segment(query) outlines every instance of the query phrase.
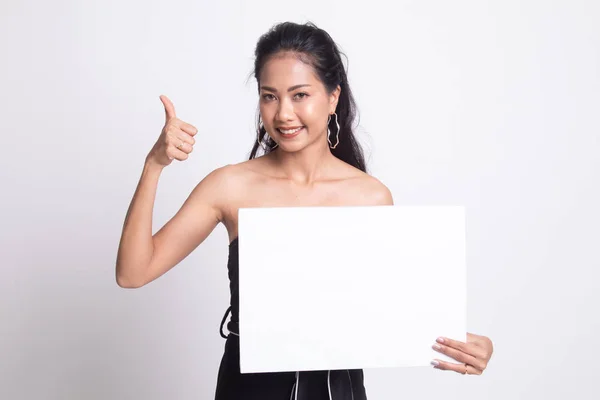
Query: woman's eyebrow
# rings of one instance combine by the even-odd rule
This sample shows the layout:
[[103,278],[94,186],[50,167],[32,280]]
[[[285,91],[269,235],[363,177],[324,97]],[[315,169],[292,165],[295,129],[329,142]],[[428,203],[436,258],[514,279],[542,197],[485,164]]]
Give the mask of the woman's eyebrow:
[[[287,89],[289,90],[286,91],[290,92],[299,88],[303,87],[312,86],[309,84],[298,84],[300,85],[295,85]],[[267,86],[261,86],[261,89],[271,91],[277,93],[277,91],[275,88]]]

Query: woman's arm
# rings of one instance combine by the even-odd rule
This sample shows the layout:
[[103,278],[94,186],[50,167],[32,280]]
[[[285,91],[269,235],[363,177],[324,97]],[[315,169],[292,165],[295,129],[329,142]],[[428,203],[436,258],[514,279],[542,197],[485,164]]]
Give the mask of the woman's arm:
[[152,166],[146,165],[126,218],[118,252],[116,268],[116,279],[119,286],[129,288],[138,288],[160,277],[184,259],[200,244],[204,241],[222,219],[222,208],[226,185],[227,167],[220,168],[212,172],[197,185],[179,210],[156,234],[152,235],[152,215],[158,179],[160,171]]
[[118,251],[116,265],[116,282],[121,287],[134,288],[142,286],[161,276],[191,253],[210,233],[221,219],[221,203],[218,196],[222,191],[222,181],[225,168],[214,171],[198,184],[176,215],[153,236],[152,231],[152,216],[159,178],[163,168],[171,164],[174,159],[181,161],[187,160],[195,143],[194,137],[198,131],[195,127],[177,118],[174,106],[167,96],[159,96],[165,108],[165,124],[157,141],[146,158],[142,174],[126,216]]

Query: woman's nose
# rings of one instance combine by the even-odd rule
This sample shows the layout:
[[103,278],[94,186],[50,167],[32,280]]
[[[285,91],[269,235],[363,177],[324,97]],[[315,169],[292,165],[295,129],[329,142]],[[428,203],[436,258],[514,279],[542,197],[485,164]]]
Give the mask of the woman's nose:
[[286,100],[282,100],[279,104],[276,117],[280,122],[287,121],[293,119],[294,112],[293,108],[293,104],[291,104],[291,102]]

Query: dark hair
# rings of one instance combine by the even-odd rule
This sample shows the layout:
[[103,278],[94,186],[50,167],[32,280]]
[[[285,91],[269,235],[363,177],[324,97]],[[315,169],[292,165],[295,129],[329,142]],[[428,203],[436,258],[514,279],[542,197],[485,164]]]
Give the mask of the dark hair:
[[[283,22],[274,26],[266,33],[259,38],[255,51],[254,74],[260,92],[260,73],[266,62],[272,57],[279,53],[288,51],[297,54],[300,60],[312,67],[330,95],[339,84],[341,91],[336,110],[340,127],[339,136],[339,143],[335,149],[331,149],[333,155],[366,173],[366,166],[363,151],[354,134],[352,125],[357,114],[356,105],[348,82],[347,73],[342,62],[340,50],[328,33],[311,22],[304,24],[298,24],[290,22]],[[257,138],[265,144],[265,154],[273,150],[277,145],[270,137],[268,141],[262,141],[267,131],[260,123],[260,116],[258,113],[256,124]],[[260,146],[256,139],[248,159],[256,158]],[[337,132],[335,117],[331,117],[329,128],[332,133]]]

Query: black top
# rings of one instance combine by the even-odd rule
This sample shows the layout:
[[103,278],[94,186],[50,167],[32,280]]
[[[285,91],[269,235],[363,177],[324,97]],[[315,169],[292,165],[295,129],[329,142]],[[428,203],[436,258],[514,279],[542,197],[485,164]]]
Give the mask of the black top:
[[226,328],[231,332],[239,334],[239,259],[238,236],[229,244],[228,271],[230,294],[230,306],[231,318]]

